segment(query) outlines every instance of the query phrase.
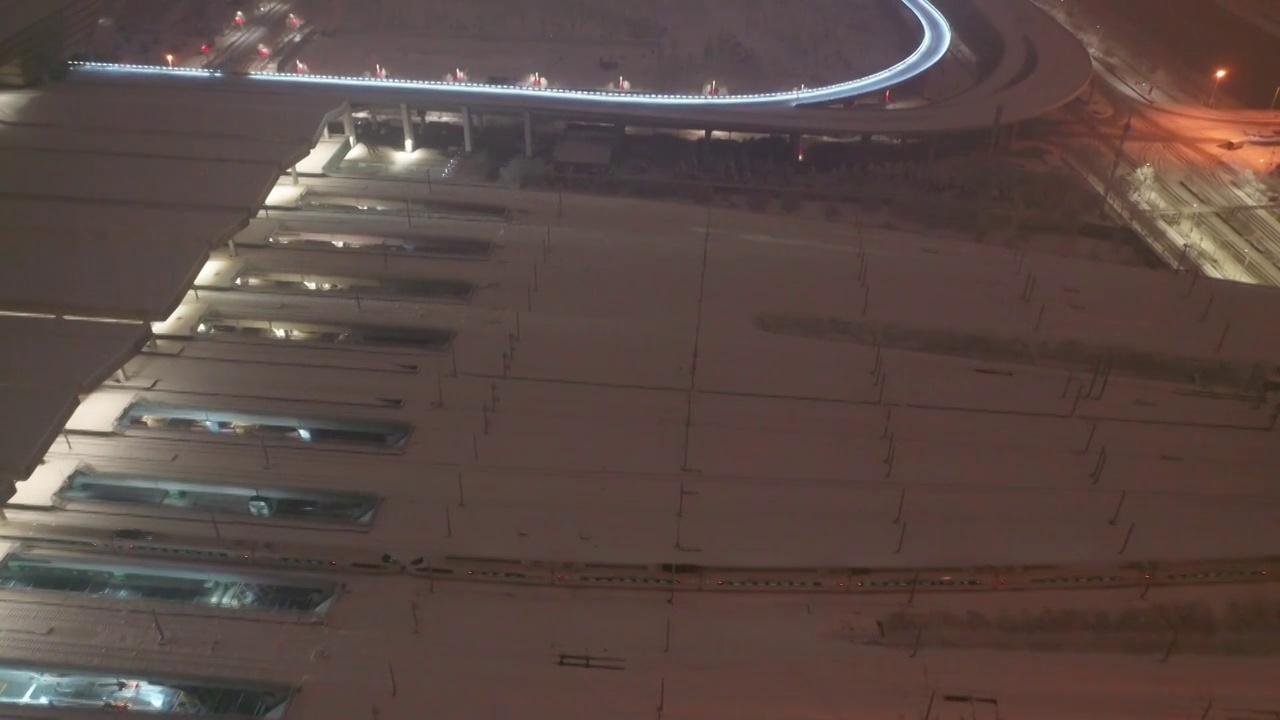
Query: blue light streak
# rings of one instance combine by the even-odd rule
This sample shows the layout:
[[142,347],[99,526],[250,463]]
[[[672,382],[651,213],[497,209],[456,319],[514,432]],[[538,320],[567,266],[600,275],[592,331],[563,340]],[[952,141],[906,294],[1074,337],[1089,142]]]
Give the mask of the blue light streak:
[[[391,79],[254,72],[248,74],[251,79],[287,84],[366,88],[402,88],[408,90],[447,90],[453,94],[471,95],[489,100],[516,100],[537,95],[550,95],[573,105],[607,105],[611,107],[689,107],[730,106],[740,108],[782,108],[836,102],[857,96],[880,92],[902,83],[928,70],[945,55],[952,41],[952,30],[942,13],[927,0],[900,0],[918,18],[922,28],[922,42],[908,57],[888,68],[861,78],[822,87],[779,92],[721,96],[640,93],[464,83],[426,80]],[[85,70],[118,73],[153,73],[216,77],[223,75],[221,71],[166,67],[83,62],[72,65]]]

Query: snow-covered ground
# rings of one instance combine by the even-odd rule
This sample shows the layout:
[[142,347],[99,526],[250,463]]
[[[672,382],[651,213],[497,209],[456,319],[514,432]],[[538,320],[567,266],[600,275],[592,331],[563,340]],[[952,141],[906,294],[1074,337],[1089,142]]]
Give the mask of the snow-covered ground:
[[590,88],[607,86],[623,75],[635,89],[697,93],[703,84],[715,79],[728,92],[776,90],[841,81],[880,70],[905,57],[905,41],[876,0],[657,0],[641,3],[624,0],[542,0],[531,2],[488,0],[466,3],[412,0],[373,0],[357,3],[335,0],[304,0],[294,4],[311,27],[323,27],[325,37],[309,46],[303,57],[313,73],[361,75],[381,64],[395,77],[436,79],[461,68],[476,82],[494,75],[520,81],[533,72],[542,73],[555,85]]
[[[369,179],[304,178],[279,187],[367,200],[392,212],[271,208],[242,233],[236,261],[264,270],[312,275],[464,280],[476,284],[470,303],[193,290],[168,329],[178,335],[209,310],[270,321],[442,328],[457,333],[451,348],[437,352],[170,337],[127,363],[126,378],[92,394],[49,454],[47,469],[87,464],[105,473],[322,492],[361,490],[382,498],[372,525],[293,525],[239,511],[215,514],[116,502],[70,510],[7,508],[6,532],[137,528],[183,544],[165,555],[123,546],[119,555],[201,571],[214,549],[245,540],[272,544],[284,557],[341,558],[342,564],[264,570],[284,582],[300,573],[343,583],[327,616],[226,609],[69,592],[0,590],[0,658],[54,667],[91,665],[111,674],[278,682],[297,688],[288,718],[393,720],[498,718],[807,720],[813,718],[1237,719],[1275,712],[1276,589],[1268,584],[1110,590],[807,595],[543,588],[342,572],[351,558],[505,558],[610,565],[678,563],[786,568],[1071,565],[1088,569],[1154,560],[1165,573],[1181,559],[1274,556],[1277,534],[1275,395],[1263,392],[1280,359],[1278,291],[799,217],[770,216],[727,208]],[[411,423],[403,451],[207,433],[111,432],[118,410],[134,399],[213,410]],[[493,250],[457,257],[261,248],[263,238],[281,232],[468,238]],[[466,216],[462,202],[504,205],[507,221]],[[454,217],[427,217],[426,202]],[[220,567],[245,568],[237,552]]]
[[[210,552],[249,539],[288,558],[443,557],[756,566],[896,566],[1159,563],[1165,573],[1181,559],[1273,556],[1276,545],[1276,399],[1264,386],[1280,362],[1277,291],[798,217],[769,216],[727,208],[413,183],[284,178],[282,186],[407,210],[334,212],[273,208],[243,231],[236,261],[269,271],[379,278],[468,280],[477,286],[469,303],[204,289],[190,292],[165,338],[127,363],[124,375],[90,396],[50,452],[44,471],[78,466],[153,479],[223,481],[238,488],[373,492],[382,499],[371,526],[312,522],[304,529],[244,511],[213,514],[118,501],[73,510],[6,508],[5,532],[44,534],[135,529],[116,557],[197,574],[214,564],[236,573],[243,555]],[[326,616],[135,599],[93,583],[34,592],[0,587],[0,656],[6,663],[99,668],[106,677],[190,677],[286,684],[295,688],[289,719],[550,718],[806,720],[813,718],[1124,718],[1231,720],[1275,715],[1276,589],[1268,584],[1081,591],[809,595],[542,588],[348,572],[338,562],[257,569],[281,582],[304,576],[342,584]],[[120,409],[135,399],[198,408],[332,419],[407,422],[414,430],[402,449],[211,433],[111,432]],[[447,351],[240,342],[179,336],[209,310],[275,321],[451,329],[457,336]],[[461,257],[269,249],[253,243],[276,231],[460,237],[492,244],[492,252]],[[508,221],[427,217],[426,202],[502,204]],[[93,545],[55,544],[49,554],[105,556]],[[200,190],[206,204],[233,190],[211,186]]]
[[[917,598],[912,609],[901,600],[754,596],[680,596],[669,602],[666,594],[503,588],[436,583],[402,578],[354,579],[348,584],[323,624],[238,619],[232,614],[155,603],[158,613],[87,604],[31,603],[32,594],[2,593],[0,614],[9,630],[0,639],[6,657],[30,657],[82,666],[90,650],[93,664],[110,669],[142,668],[173,675],[285,683],[299,688],[287,717],[320,720],[359,718],[469,720],[479,717],[649,720],[653,718],[775,720],[819,718],[927,718],[937,720],[1016,718],[1118,720],[1263,718],[1279,706],[1273,658],[1198,654],[1185,638],[1206,634],[1203,625],[1179,633],[1155,624],[1140,631],[1147,644],[1128,653],[940,648],[931,628],[904,641],[879,635],[878,621],[891,633],[899,613],[1002,618],[1007,626],[1022,617],[1054,616],[1043,627],[1020,629],[1016,635],[1028,648],[1055,635],[1054,628],[1129,616],[1175,607],[1198,608],[1202,617],[1236,617],[1229,605],[1275,608],[1275,592],[1187,593],[1139,598],[1136,592],[1042,593],[974,598]],[[1258,643],[1275,643],[1275,624],[1255,620],[1216,631],[1222,637],[1251,629]]]
[[[405,184],[307,179],[325,192],[504,203],[521,224],[388,219],[277,211],[247,232],[262,234],[278,223],[319,232],[437,233],[482,238],[496,245],[491,260],[441,261],[269,251],[265,260],[316,273],[401,274],[468,279],[481,287],[471,305],[205,293],[191,302],[265,317],[448,327],[460,333],[449,356],[228,347],[206,341],[176,342],[171,354],[141,356],[128,369],[149,398],[249,409],[286,403],[314,414],[406,420],[417,428],[404,455],[361,455],[348,472],[374,477],[387,500],[372,530],[342,540],[355,547],[421,554],[648,563],[676,557],[702,564],[785,566],[879,566],[1080,563],[1254,556],[1275,548],[1273,399],[1261,396],[1261,382],[1280,356],[1268,309],[1276,293],[1195,278],[938,240],[889,235],[830,224],[713,208],[710,241],[704,244],[707,211],[693,206],[567,196],[557,225],[555,199],[540,194]],[[265,476],[302,486],[342,484],[345,465],[307,448],[271,447],[266,469],[261,448],[187,440],[176,452],[168,440],[76,437],[51,455],[140,463],[197,475]],[[334,542],[329,534],[236,525],[230,518],[221,533],[284,542]],[[206,517],[168,525],[210,535]],[[413,362],[418,374],[387,372],[394,362]],[[402,398],[402,411],[379,407],[377,398]],[[283,373],[278,363],[306,363],[311,369]],[[677,516],[681,487],[692,493]]]

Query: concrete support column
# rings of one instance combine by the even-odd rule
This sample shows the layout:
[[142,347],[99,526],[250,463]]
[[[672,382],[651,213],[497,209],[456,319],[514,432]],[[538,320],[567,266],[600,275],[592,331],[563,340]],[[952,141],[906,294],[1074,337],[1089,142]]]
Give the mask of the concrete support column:
[[290,173],[292,184],[296,186],[300,184],[299,175],[296,164],[290,167]]
[[344,131],[347,137],[349,145],[354,148],[356,144],[355,127],[355,121],[350,109],[347,109],[343,116]]
[[471,112],[468,106],[462,106],[462,121],[464,136],[464,152],[470,155],[473,151],[472,120]]
[[115,375],[115,379],[117,383],[123,384],[128,382],[128,378],[127,373],[124,367],[122,367],[117,370]]
[[534,153],[533,150],[533,130],[532,117],[530,112],[526,111],[524,114],[524,150],[526,158],[532,158]]
[[327,141],[331,139],[331,134],[330,130],[329,123],[326,121],[322,129],[322,139]]
[[999,104],[996,109],[992,124],[991,139],[989,149],[989,157],[994,156],[999,146],[1000,131],[1004,109],[1004,104]]
[[231,257],[237,257],[237,250],[235,241],[234,236],[228,240],[228,247],[229,253]]
[[712,135],[713,131],[710,129],[704,129],[704,140],[708,142],[712,141]]
[[401,103],[401,114],[404,131],[404,149],[406,153],[412,153],[416,150],[413,115],[407,104]]

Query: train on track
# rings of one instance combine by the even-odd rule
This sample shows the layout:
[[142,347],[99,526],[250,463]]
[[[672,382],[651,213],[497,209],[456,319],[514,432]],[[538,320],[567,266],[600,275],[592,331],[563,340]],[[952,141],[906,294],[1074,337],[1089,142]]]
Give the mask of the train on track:
[[785,568],[721,567],[677,563],[621,564],[546,561],[445,555],[437,556],[398,553],[367,554],[348,548],[326,549],[240,540],[208,540],[160,535],[138,530],[103,530],[31,523],[10,523],[0,528],[0,539],[23,546],[188,562],[228,564],[329,573],[406,574],[436,581],[476,582],[521,585],[665,591],[832,593],[883,593],[1013,591],[1199,585],[1213,583],[1267,582],[1280,578],[1280,557],[1167,563],[1132,562],[1107,566],[1037,566],[945,568],[864,568],[842,567]]

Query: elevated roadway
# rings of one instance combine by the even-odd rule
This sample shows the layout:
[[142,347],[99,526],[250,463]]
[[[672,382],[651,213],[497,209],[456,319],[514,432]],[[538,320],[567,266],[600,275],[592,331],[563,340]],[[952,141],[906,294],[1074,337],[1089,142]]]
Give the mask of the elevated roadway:
[[[201,174],[185,172],[194,160],[190,148],[163,162],[135,157],[142,132],[116,151],[119,181],[102,181],[96,134],[139,122],[156,127],[146,140],[185,143],[192,132],[211,139],[196,154],[237,159],[215,167],[240,173],[237,182],[217,183],[218,188],[262,188],[303,150],[285,140],[314,143],[318,120],[331,121],[352,105],[389,105],[540,114],[562,118],[668,127],[780,133],[827,134],[875,133],[918,134],[990,127],[997,116],[1005,123],[1037,116],[1071,99],[1088,84],[1091,68],[1087,52],[1066,29],[1026,0],[974,0],[947,10],[970,22],[978,18],[1001,37],[1000,48],[982,47],[996,56],[984,81],[969,92],[932,105],[908,109],[834,109],[826,106],[889,88],[915,78],[938,62],[957,38],[941,7],[945,0],[901,0],[920,22],[921,43],[907,58],[880,73],[827,87],[791,92],[728,97],[666,96],[443,83],[426,81],[358,79],[91,64],[79,64],[55,94],[20,99],[22,111],[12,116],[11,141],[17,142],[16,128],[58,127],[57,118],[67,118],[67,130],[42,130],[43,135],[9,149],[13,168],[42,167],[29,156],[32,142],[58,144],[67,163],[82,156],[66,152],[69,140],[94,163],[96,176],[62,165],[37,172],[15,171],[9,179],[11,201],[29,205],[34,196],[106,206],[107,200],[152,208],[160,197],[184,211],[205,210],[242,217],[262,201],[240,196],[210,208],[189,206],[166,173],[171,170],[184,178]],[[177,284],[194,271],[204,248],[226,239],[228,221],[219,221],[207,237],[193,238],[190,258],[176,258],[164,280]],[[22,477],[48,446],[59,422],[52,421],[40,430],[38,443],[4,449],[13,466],[3,475]],[[167,284],[138,305],[148,312],[127,314],[134,320],[164,318],[174,290]],[[63,284],[32,281],[24,297],[9,298],[8,309],[30,312],[47,305],[35,288],[61,289]],[[24,271],[32,278],[44,277],[31,269],[38,265],[56,276],[62,261],[51,249],[48,258],[32,259]],[[57,311],[87,317],[122,315],[93,306]],[[60,295],[79,289],[97,298],[117,296],[81,281]],[[85,97],[98,110],[83,117],[77,109]],[[176,118],[172,109],[190,102],[190,110]],[[239,156],[250,146],[263,160]],[[224,137],[227,127],[236,127],[234,144]],[[137,177],[158,179],[141,188]],[[121,284],[138,288],[141,279]],[[52,415],[65,418],[65,406]],[[246,120],[252,107],[257,121]]]
[[465,107],[477,112],[532,113],[569,119],[662,127],[697,128],[745,132],[824,134],[871,133],[918,134],[977,129],[1034,118],[1067,102],[1087,87],[1092,70],[1089,54],[1076,38],[1051,17],[1025,0],[974,0],[964,7],[1001,36],[1000,49],[981,48],[1000,55],[991,74],[970,91],[936,104],[904,109],[832,109],[830,105],[886,91],[923,74],[943,58],[956,37],[944,14],[931,0],[901,0],[919,22],[921,42],[908,57],[886,69],[858,79],[819,88],[736,96],[666,95],[409,80],[264,73],[232,73],[86,63],[78,66],[81,76],[122,83],[164,80],[206,84],[212,88],[327,97],[356,106],[399,105],[441,110]]

